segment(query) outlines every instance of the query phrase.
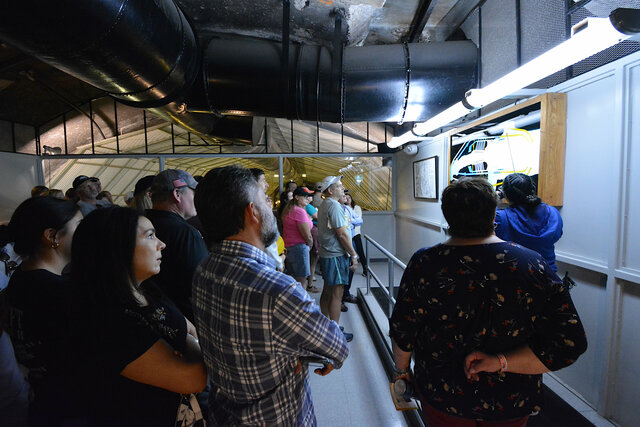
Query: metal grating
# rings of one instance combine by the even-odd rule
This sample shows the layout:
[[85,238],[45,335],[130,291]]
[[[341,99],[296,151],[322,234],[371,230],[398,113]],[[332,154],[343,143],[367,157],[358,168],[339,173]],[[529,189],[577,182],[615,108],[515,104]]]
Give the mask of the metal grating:
[[[569,37],[571,27],[587,17],[607,18],[618,7],[640,8],[640,0],[520,0],[515,3],[515,20],[513,3],[500,0],[487,0],[462,26],[467,36],[480,44],[482,55],[482,84],[490,83],[518,66],[517,61],[519,56],[521,65],[554,47]],[[529,88],[546,89],[640,50],[640,41],[625,41],[531,85]],[[515,29],[515,36],[508,35]]]
[[[569,79],[575,77],[625,56],[640,50],[640,42],[632,41],[625,41],[604,51],[592,56],[574,65],[567,74]],[[636,8],[640,7],[640,1],[636,0],[593,0],[583,7],[576,10],[570,17],[572,26],[588,17],[606,17],[615,9],[619,7],[625,7]]]

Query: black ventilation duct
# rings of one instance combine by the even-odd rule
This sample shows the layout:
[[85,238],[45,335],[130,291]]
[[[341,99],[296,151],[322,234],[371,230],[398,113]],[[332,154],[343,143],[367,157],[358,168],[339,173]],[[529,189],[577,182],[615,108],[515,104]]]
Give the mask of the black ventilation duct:
[[[251,139],[251,116],[281,117],[328,122],[406,122],[424,120],[439,112],[476,85],[477,50],[471,42],[455,42],[357,47],[347,48],[333,55],[326,47],[307,45],[290,45],[288,78],[282,79],[281,43],[248,39],[213,39],[206,46],[203,57],[198,48],[197,39],[186,17],[172,0],[72,0],[43,2],[32,0],[13,1],[11,10],[4,10],[0,17],[0,38],[55,67],[99,88],[126,104],[146,108],[207,139],[207,135],[224,137],[221,132],[231,132],[233,140],[246,141]],[[244,116],[226,126],[222,114]]]
[[186,18],[172,0],[49,1],[22,1],[13,1],[10,10],[4,10],[0,18],[0,38],[51,65],[103,90],[117,99],[139,107],[154,107],[166,104],[178,98],[193,82],[198,72],[199,60],[196,38]]
[[332,73],[332,53],[324,47],[308,45],[291,45],[289,49],[288,99],[282,98],[285,91],[281,83],[281,43],[244,39],[212,39],[205,50],[203,63],[204,75],[204,87],[186,101],[188,110],[210,110],[225,113],[287,118],[301,120],[315,120],[331,122],[404,122],[425,120],[446,108],[455,100],[463,98],[466,91],[476,86],[477,50],[473,42],[463,41],[400,45],[385,45],[345,48],[342,60],[342,75]]
[[[241,142],[251,141],[251,118],[234,120],[234,125],[221,124],[226,120],[211,114],[188,114],[183,105],[184,94],[188,92],[200,71],[200,55],[195,34],[185,16],[172,0],[112,0],[90,1],[83,0],[45,1],[22,0],[14,2],[0,14],[0,38],[21,50],[104,91],[125,104],[141,108],[148,108],[154,113],[174,122],[212,142],[216,142],[208,136],[216,135]],[[233,128],[231,135],[224,135],[223,128]]]

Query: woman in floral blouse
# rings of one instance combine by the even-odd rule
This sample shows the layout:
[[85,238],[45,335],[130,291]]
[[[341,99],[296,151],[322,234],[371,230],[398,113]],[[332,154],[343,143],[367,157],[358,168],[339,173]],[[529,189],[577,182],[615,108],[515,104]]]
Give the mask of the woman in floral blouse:
[[[423,415],[431,426],[475,426],[477,421],[494,422],[489,425],[525,426],[530,413],[541,410],[541,374],[571,365],[587,348],[585,333],[568,291],[539,254],[516,244],[502,241],[494,235],[493,224],[497,202],[493,188],[485,179],[464,179],[447,186],[442,195],[442,211],[449,225],[450,238],[444,243],[417,251],[406,268],[391,321],[391,329],[396,367],[396,378],[404,378],[413,382],[423,404]],[[414,374],[408,372],[412,353],[415,359]]]

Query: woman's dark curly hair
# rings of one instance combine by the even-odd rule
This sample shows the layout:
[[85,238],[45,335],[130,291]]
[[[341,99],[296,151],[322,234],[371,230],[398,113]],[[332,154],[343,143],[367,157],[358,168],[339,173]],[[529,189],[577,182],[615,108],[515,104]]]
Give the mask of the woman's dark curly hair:
[[449,234],[454,237],[461,237],[465,238],[490,236],[494,229],[494,221],[497,204],[497,197],[493,186],[486,180],[482,178],[463,178],[452,183],[444,189],[442,196],[442,212],[449,225]]
[[530,210],[541,203],[541,199],[537,195],[537,188],[532,178],[527,175],[520,173],[515,173],[507,176],[503,181],[501,190],[505,196],[512,205],[521,205]]

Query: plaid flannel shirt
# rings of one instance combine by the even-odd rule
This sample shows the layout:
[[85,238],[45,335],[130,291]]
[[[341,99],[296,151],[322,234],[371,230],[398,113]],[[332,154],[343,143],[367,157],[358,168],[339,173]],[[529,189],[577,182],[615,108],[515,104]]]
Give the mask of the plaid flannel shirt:
[[200,265],[195,274],[193,284],[194,311],[200,342],[212,387],[210,398],[210,420],[213,425],[316,425],[309,387],[307,366],[303,364],[302,373],[294,375],[299,357],[323,357],[333,360],[336,368],[340,368],[349,353],[346,341],[337,324],[321,314],[317,305],[294,279],[275,270],[273,261],[266,253],[247,243],[226,240],[213,246],[209,257]]

